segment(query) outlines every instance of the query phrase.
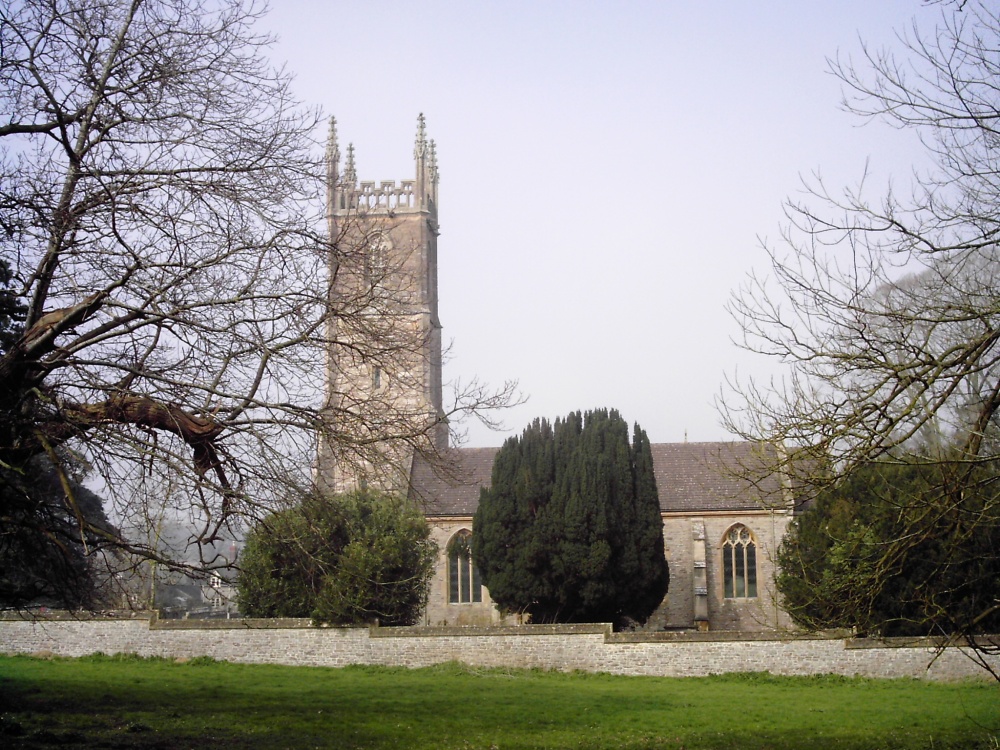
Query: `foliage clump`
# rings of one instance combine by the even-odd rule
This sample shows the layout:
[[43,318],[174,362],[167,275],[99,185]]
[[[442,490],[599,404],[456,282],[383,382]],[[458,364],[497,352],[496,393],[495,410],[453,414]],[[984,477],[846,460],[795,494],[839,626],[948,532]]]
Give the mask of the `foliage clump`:
[[818,496],[813,507],[794,521],[779,550],[777,585],[787,610],[798,624],[812,628],[845,627],[880,636],[979,634],[1000,632],[1000,505],[993,466],[983,465],[973,467],[949,461],[931,463],[911,461],[877,461],[858,467],[844,479]]
[[244,615],[258,617],[312,617],[317,623],[340,624],[379,623],[385,625],[409,625],[415,623],[427,601],[427,590],[437,551],[422,513],[403,499],[367,490],[345,495],[310,495],[297,506],[268,515],[249,535],[241,558],[238,585],[240,609]]
[[20,470],[0,465],[0,506],[4,510],[0,525],[0,609],[17,609],[44,606],[67,609],[96,608],[106,604],[110,593],[106,573],[109,541],[118,533],[106,517],[102,498],[81,484],[84,467],[70,456],[64,456],[61,465],[54,464],[46,457],[36,457]]
[[667,592],[669,574],[665,558],[660,511],[649,441],[644,431],[636,424],[630,444],[628,425],[616,410],[601,409],[582,414],[578,411],[552,423],[538,418],[518,437],[507,439],[495,458],[490,488],[483,488],[473,527],[473,557],[493,600],[505,611],[528,613],[534,622],[570,622],[609,621],[620,625],[647,620]]

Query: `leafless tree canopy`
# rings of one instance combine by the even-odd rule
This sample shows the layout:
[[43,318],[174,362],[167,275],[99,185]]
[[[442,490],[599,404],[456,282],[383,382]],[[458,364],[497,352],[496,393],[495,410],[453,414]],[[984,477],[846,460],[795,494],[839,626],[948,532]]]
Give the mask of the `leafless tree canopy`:
[[1000,18],[989,8],[972,2],[963,10],[944,8],[931,32],[915,27],[901,37],[903,53],[864,49],[861,64],[849,59],[833,60],[831,69],[845,83],[845,107],[856,114],[917,131],[937,168],[916,177],[911,191],[903,195],[891,186],[876,200],[866,185],[836,193],[816,179],[806,199],[787,203],[783,243],[769,247],[772,275],[752,278],[734,297],[731,309],[743,329],[743,346],[789,364],[789,377],[778,383],[738,383],[723,405],[727,423],[740,434],[815,447],[844,469],[902,447],[944,439],[960,445],[967,460],[995,459],[997,444],[989,438],[1000,402],[1000,255],[995,241],[1000,225],[1000,58]]
[[[82,531],[125,553],[155,556],[155,531],[165,512],[182,513],[198,525],[191,542],[207,542],[239,532],[238,524],[285,494],[283,484],[306,481],[324,421],[324,363],[336,331],[377,323],[361,315],[371,299],[338,297],[330,308],[331,272],[356,251],[324,235],[322,152],[314,141],[319,113],[300,106],[290,91],[290,77],[264,58],[269,40],[254,29],[263,9],[253,0],[23,0],[0,8],[0,251],[13,272],[13,286],[28,308],[21,338],[0,357],[0,469],[24,480],[40,456],[59,467],[70,457],[92,467],[93,487],[109,501],[108,516],[125,535],[120,537],[76,514]],[[430,450],[413,424],[391,424],[379,436]],[[453,407],[460,411],[495,404],[477,387]],[[350,452],[353,436],[334,432],[325,438]],[[208,567],[225,562],[209,556],[200,563]],[[6,531],[15,523],[3,508]]]
[[[994,4],[969,1],[914,9],[922,15],[899,38],[895,51],[863,47],[859,58],[839,57],[831,61],[831,70],[844,83],[844,108],[858,116],[917,133],[933,167],[914,174],[911,188],[904,192],[892,184],[880,191],[863,180],[856,189],[832,190],[817,177],[807,184],[807,197],[786,203],[787,224],[780,243],[769,247],[771,274],[750,279],[733,297],[731,310],[742,328],[744,347],[786,364],[786,377],[770,382],[734,382],[723,398],[722,411],[728,426],[742,436],[785,444],[782,468],[796,475],[803,497],[874,459],[902,459],[948,463],[948,485],[897,510],[910,532],[885,545],[869,597],[903,569],[908,551],[959,518],[969,534],[996,534],[997,501],[988,501],[969,520],[962,489],[975,482],[978,497],[996,497],[1000,392],[1000,144],[1000,18]],[[996,610],[1000,602],[984,601],[983,617]]]

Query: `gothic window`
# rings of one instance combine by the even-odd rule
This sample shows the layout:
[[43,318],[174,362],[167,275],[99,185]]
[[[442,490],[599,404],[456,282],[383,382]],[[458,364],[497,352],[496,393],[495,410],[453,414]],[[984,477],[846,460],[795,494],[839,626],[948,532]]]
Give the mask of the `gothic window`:
[[467,530],[461,530],[454,536],[448,546],[448,570],[449,604],[482,602],[482,587],[479,572],[472,560],[471,551],[471,533]]
[[728,531],[722,545],[723,561],[724,593],[725,598],[753,598],[757,596],[757,581],[756,542],[750,530],[741,524],[737,524]]

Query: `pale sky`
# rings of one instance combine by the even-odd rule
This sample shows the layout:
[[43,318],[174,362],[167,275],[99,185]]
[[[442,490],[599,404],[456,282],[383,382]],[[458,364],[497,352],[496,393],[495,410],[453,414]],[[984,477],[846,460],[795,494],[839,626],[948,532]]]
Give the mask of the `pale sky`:
[[398,180],[414,177],[412,151],[418,113],[424,112],[440,168],[439,294],[445,342],[453,342],[444,380],[518,381],[529,402],[503,415],[509,432],[495,433],[469,423],[467,446],[498,445],[538,415],[550,418],[596,407],[618,408],[629,422],[639,421],[654,442],[728,440],[714,403],[728,373],[768,375],[778,369],[740,351],[733,342],[740,331],[723,306],[750,271],[768,272],[761,239],[778,240],[784,199],[799,194],[803,177],[818,171],[830,187],[855,185],[867,166],[880,187],[892,176],[905,183],[920,152],[913,135],[862,122],[840,110],[841,84],[828,72],[826,57],[859,56],[861,38],[878,47],[917,18],[930,28],[940,11],[917,0],[848,0],[812,2],[457,2],[332,2],[328,0],[275,0],[261,28],[279,35],[272,57],[295,73],[297,96],[337,117],[341,149],[353,141],[360,180]]

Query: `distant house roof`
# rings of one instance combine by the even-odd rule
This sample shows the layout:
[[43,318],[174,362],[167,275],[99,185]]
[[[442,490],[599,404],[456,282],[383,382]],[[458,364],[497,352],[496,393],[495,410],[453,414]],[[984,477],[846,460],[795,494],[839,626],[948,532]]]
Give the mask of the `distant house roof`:
[[[759,444],[745,442],[712,442],[708,443],[659,443],[651,446],[661,512],[754,510],[783,503],[780,481],[772,474],[755,481],[746,477],[747,472],[760,465],[765,457]],[[413,468],[410,495],[430,516],[472,516],[478,505],[481,487],[489,485],[493,460],[499,448],[461,448],[450,451],[444,466],[436,469],[425,460],[417,459]]]

